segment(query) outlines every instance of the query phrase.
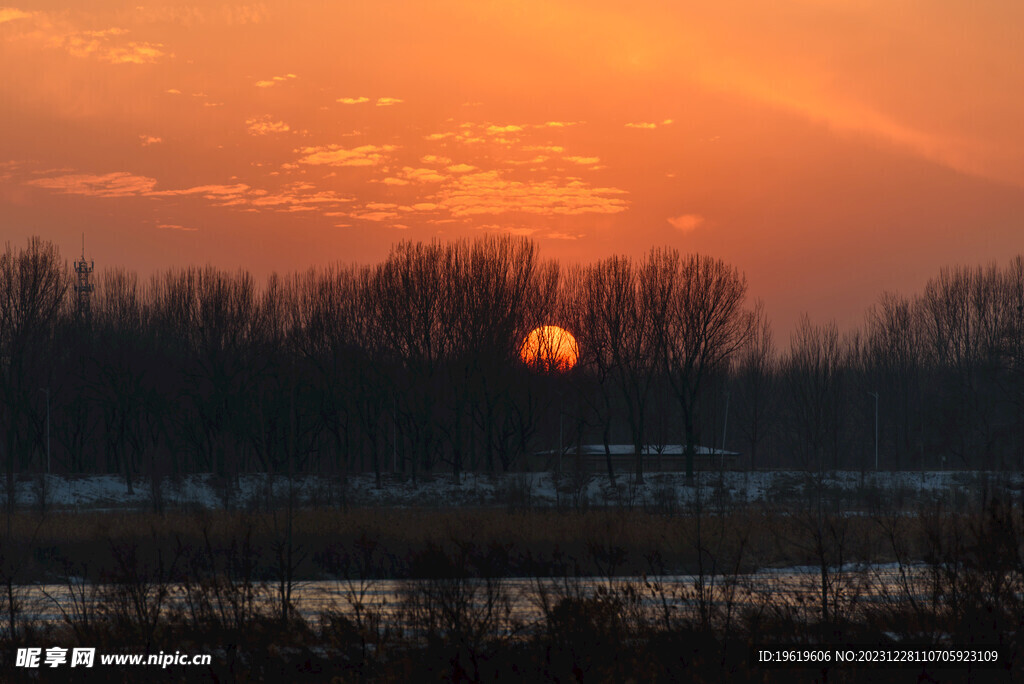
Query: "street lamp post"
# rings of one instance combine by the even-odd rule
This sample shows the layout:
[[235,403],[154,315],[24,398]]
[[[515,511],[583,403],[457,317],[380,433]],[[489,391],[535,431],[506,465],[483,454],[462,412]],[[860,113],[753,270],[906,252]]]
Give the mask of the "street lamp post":
[[47,409],[46,418],[46,426],[47,438],[46,442],[47,456],[47,474],[50,474],[50,464],[51,466],[50,449],[50,392],[49,388],[40,388],[39,391],[44,392],[46,396],[46,405]]
[[874,397],[875,401],[875,470],[877,471],[879,466],[878,459],[878,405],[879,397],[878,393],[869,391],[868,394]]

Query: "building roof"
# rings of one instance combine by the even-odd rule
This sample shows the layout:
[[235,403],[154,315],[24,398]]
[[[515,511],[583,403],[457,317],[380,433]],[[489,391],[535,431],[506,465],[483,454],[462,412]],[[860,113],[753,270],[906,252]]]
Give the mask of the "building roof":
[[[659,450],[656,446],[650,445],[645,446],[643,451],[644,455],[657,456],[657,455],[680,456],[685,454],[685,445],[674,444],[676,445],[666,445]],[[740,456],[739,452],[711,448],[697,445],[694,453],[699,456]],[[609,448],[610,454],[614,456],[632,455],[636,452],[633,444],[610,444]],[[580,454],[585,455],[605,455],[605,449],[603,444],[588,444],[580,446]],[[576,450],[575,446],[566,446],[564,453],[575,454]],[[558,450],[548,450],[537,453],[542,454],[556,454]]]

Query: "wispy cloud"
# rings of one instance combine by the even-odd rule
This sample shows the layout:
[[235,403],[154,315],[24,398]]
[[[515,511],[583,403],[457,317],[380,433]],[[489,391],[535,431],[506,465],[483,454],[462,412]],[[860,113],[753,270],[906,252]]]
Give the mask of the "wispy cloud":
[[239,183],[235,184],[211,184],[182,189],[156,191],[152,190],[145,192],[145,196],[156,197],[197,195],[219,206],[232,206],[247,203],[250,185]]
[[188,232],[194,232],[199,229],[192,227],[187,227],[182,225],[176,224],[165,224],[160,224],[156,227],[160,229]]
[[375,105],[379,107],[396,105],[405,102],[401,99],[390,97],[379,97],[376,102]]
[[599,163],[600,161],[599,157],[571,156],[565,156],[564,159],[571,162],[582,165],[594,165]]
[[643,129],[656,129],[658,124],[651,122],[631,122],[624,125],[628,128]]
[[[286,184],[276,191],[254,188],[244,183],[218,184],[207,184],[184,188],[156,190],[156,179],[124,172],[118,172],[102,175],[80,174],[68,174],[31,180],[26,184],[70,194],[108,198],[141,197],[155,198],[194,197],[200,198],[220,207],[235,207],[251,211],[266,210],[289,212],[333,209],[355,202],[354,198],[304,182]],[[167,224],[160,227],[169,229],[192,230]]]
[[285,133],[290,131],[290,126],[286,123],[282,121],[273,121],[269,115],[262,115],[264,116],[250,118],[246,120],[247,131],[252,135],[266,135],[274,133]]
[[365,96],[360,96],[356,97],[342,97],[337,99],[336,101],[342,104],[349,105],[360,104],[370,102],[370,98]]
[[270,14],[265,3],[261,3],[249,5],[233,3],[226,4],[204,3],[186,3],[175,5],[137,5],[128,10],[133,21],[141,23],[172,23],[188,27],[195,25],[225,25],[229,26],[254,24],[264,21]]
[[268,88],[298,77],[294,73],[289,73],[281,76],[275,76],[270,79],[257,81],[255,85],[261,88]]
[[32,16],[31,13],[23,11],[19,9],[11,7],[2,7],[0,10],[0,24],[19,19],[28,18]]
[[130,32],[119,27],[95,31],[79,31],[56,35],[50,38],[50,44],[62,48],[72,56],[80,58],[95,58],[114,64],[142,64],[155,62],[166,55],[163,49],[163,44],[137,41],[123,41],[121,37]]
[[162,142],[162,138],[155,136],[147,135],[143,134],[139,136],[142,145],[147,146],[160,143]]
[[386,185],[399,186],[409,185],[411,183],[437,183],[445,181],[447,177],[434,169],[426,168],[419,168],[406,166],[394,175],[387,177],[380,181]]
[[305,147],[295,151],[305,156],[298,159],[298,163],[311,165],[352,166],[374,166],[384,161],[388,153],[398,148],[394,145],[365,145],[352,148],[345,148],[338,145],[328,145],[316,147]]
[[454,216],[462,217],[485,214],[499,214],[515,212],[548,215],[575,215],[592,213],[609,214],[621,212],[628,208],[628,203],[622,196],[627,192],[616,188],[593,187],[579,179],[553,179],[537,182],[527,182],[507,179],[497,171],[485,171],[458,176],[444,185],[437,195],[436,203],[447,210]]
[[704,218],[697,214],[686,214],[675,217],[667,218],[668,223],[681,232],[689,232],[695,229],[699,226],[704,223]]
[[126,197],[135,196],[152,191],[156,184],[155,179],[126,172],[116,172],[101,175],[83,174],[71,174],[31,180],[25,183],[29,185],[58,191],[64,194],[69,194],[108,198]]

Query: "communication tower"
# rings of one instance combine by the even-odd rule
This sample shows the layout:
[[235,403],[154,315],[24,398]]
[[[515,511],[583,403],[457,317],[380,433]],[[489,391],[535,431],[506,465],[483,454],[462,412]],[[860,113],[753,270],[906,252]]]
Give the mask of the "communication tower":
[[77,306],[77,313],[82,318],[88,318],[91,312],[91,294],[94,290],[94,286],[90,281],[90,277],[94,269],[94,261],[86,261],[84,246],[84,235],[83,233],[82,244],[82,258],[74,263],[74,268],[77,275],[77,282],[74,288],[76,294]]

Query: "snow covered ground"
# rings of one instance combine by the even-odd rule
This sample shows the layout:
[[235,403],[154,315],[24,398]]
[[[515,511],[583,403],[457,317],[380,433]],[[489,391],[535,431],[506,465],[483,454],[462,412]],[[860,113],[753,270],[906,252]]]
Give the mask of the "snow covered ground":
[[[465,474],[459,484],[448,474],[436,474],[413,482],[409,478],[387,475],[381,488],[377,488],[372,474],[351,475],[346,478],[311,475],[296,476],[291,482],[280,476],[273,478],[273,500],[281,504],[291,488],[301,506],[500,507],[518,508],[541,507],[578,508],[612,506],[642,507],[668,511],[681,510],[699,496],[713,508],[748,502],[784,507],[807,500],[816,487],[816,474],[788,471],[762,472],[698,472],[695,487],[687,486],[684,473],[648,473],[644,485],[636,485],[631,475],[619,475],[615,487],[600,473],[517,473],[501,475]],[[987,494],[998,493],[1006,497],[1019,497],[1024,489],[1024,474],[969,471],[896,472],[868,473],[841,471],[826,474],[821,484],[830,498],[841,501],[848,510],[901,508],[942,499],[958,507],[982,500]],[[91,510],[154,510],[153,487],[147,478],[136,479],[130,492],[123,477],[114,475],[46,476],[45,481],[38,475],[25,475],[18,478],[16,500],[19,508],[39,508],[41,495],[50,509]],[[211,475],[190,475],[163,480],[159,491],[165,507],[172,509],[258,509],[266,506],[269,494],[265,475],[243,475],[229,487]],[[0,492],[0,502],[5,502],[6,492]]]

